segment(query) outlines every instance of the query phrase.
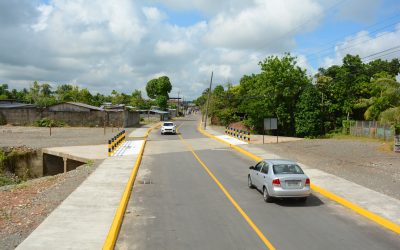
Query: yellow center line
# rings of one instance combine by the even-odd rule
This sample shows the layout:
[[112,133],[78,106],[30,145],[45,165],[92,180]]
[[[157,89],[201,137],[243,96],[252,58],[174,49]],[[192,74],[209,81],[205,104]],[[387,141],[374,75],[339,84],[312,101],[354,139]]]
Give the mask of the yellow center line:
[[[186,142],[184,138],[178,133],[179,137],[191,152],[204,169],[219,187],[225,195],[250,226],[255,232],[267,247],[271,250],[275,250],[275,248],[271,243],[265,236],[257,226],[251,219],[244,211],[240,206],[233,198],[227,190],[222,184],[215,176],[200,158],[195,152],[193,148],[190,144]],[[177,133],[179,129],[183,124],[183,123],[177,128]]]
[[[400,235],[400,225],[393,222],[374,213],[367,210],[341,197],[318,186],[314,184],[311,184],[311,189],[332,200],[348,208],[365,217],[386,228]],[[228,145],[233,149],[243,154],[256,161],[261,161],[262,158],[251,153],[235,145],[233,145],[209,133],[202,129],[201,124],[199,122],[198,131],[208,137]]]

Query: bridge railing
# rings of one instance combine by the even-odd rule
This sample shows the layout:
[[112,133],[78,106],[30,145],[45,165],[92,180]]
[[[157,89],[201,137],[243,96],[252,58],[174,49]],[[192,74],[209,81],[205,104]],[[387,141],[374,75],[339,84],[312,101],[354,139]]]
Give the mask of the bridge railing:
[[229,135],[230,136],[234,137],[238,139],[246,142],[250,142],[251,138],[250,131],[242,130],[230,127],[226,127],[225,130],[225,134]]
[[113,137],[109,140],[108,141],[108,155],[109,157],[113,155],[117,149],[126,139],[126,132],[127,131],[123,130],[122,131],[118,133]]

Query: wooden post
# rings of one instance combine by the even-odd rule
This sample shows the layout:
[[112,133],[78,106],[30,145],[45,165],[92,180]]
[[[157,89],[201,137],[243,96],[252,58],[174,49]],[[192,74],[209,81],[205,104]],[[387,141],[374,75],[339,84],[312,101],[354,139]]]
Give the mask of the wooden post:
[[64,173],[68,172],[67,171],[67,158],[65,157],[63,157],[64,167]]

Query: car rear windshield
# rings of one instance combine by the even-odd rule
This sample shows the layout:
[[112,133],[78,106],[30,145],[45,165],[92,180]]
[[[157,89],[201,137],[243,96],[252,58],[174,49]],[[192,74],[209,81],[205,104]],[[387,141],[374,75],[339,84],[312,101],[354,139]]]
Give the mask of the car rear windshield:
[[173,126],[175,124],[171,123],[164,123],[163,126]]
[[304,173],[301,168],[297,165],[293,164],[279,164],[277,165],[273,165],[273,170],[275,174],[304,174]]

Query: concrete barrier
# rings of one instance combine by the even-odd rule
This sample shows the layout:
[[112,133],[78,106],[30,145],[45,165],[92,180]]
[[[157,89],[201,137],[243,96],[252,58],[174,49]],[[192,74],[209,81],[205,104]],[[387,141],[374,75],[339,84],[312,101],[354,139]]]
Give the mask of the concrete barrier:
[[227,126],[225,129],[225,134],[229,135],[230,136],[234,137],[240,140],[250,143],[251,138],[250,133],[250,131],[240,130],[235,128],[229,127]]

